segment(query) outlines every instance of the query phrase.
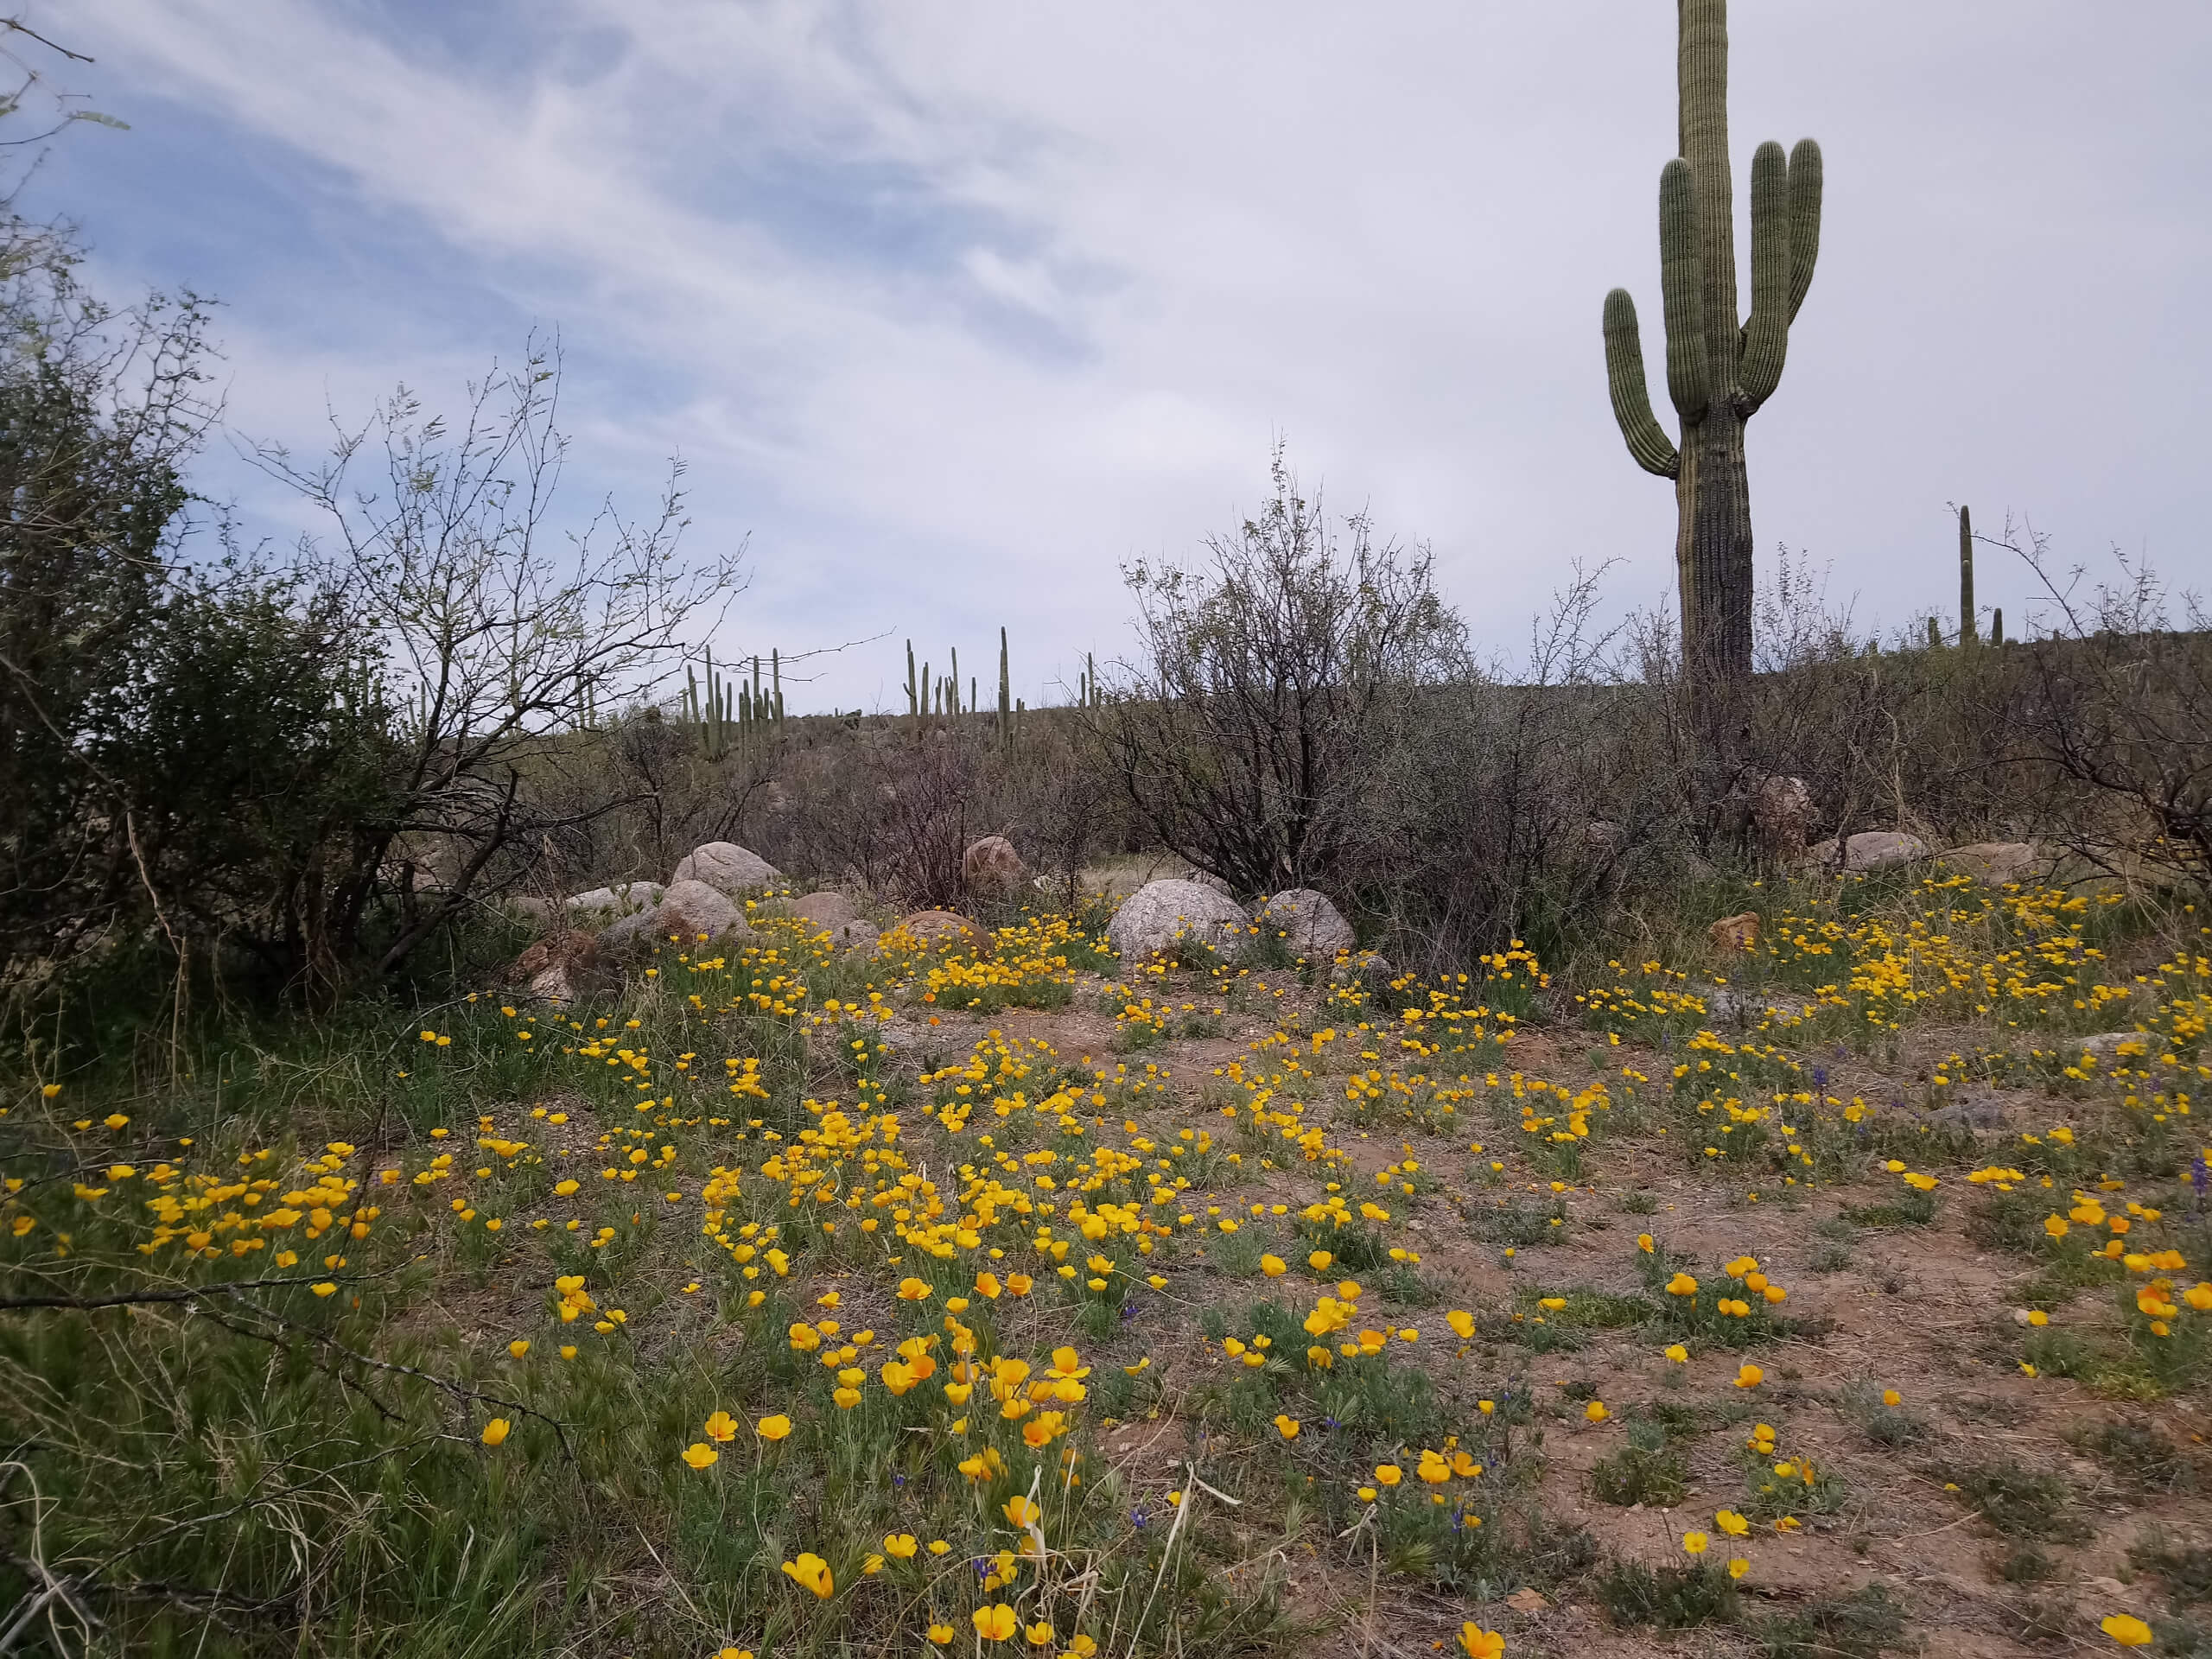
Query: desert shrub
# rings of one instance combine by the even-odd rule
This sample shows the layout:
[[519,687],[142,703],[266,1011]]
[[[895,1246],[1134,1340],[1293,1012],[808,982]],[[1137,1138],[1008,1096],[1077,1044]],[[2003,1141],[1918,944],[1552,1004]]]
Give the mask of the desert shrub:
[[1649,1624],[1662,1629],[1681,1629],[1729,1621],[1735,1618],[1738,1599],[1735,1586],[1724,1567],[1702,1561],[1652,1568],[1634,1561],[1616,1561],[1594,1580],[1594,1592],[1608,1616],[1617,1625]]
[[1999,543],[2020,556],[2044,584],[2050,635],[2024,648],[2021,691],[2006,712],[2008,733],[2038,781],[2039,828],[2092,863],[2110,872],[2139,871],[2188,885],[2201,895],[2212,887],[2212,617],[2195,594],[2171,594],[2154,567],[2115,554],[2116,576],[2081,592],[2082,572],[2063,578],[2053,569],[2048,537],[2009,521]]
[[1367,821],[1370,801],[1419,712],[1423,693],[1448,681],[1461,665],[1463,627],[1435,591],[1427,552],[1375,542],[1363,518],[1345,521],[1345,540],[1332,531],[1320,500],[1305,499],[1277,446],[1271,499],[1235,534],[1209,538],[1205,568],[1133,566],[1125,574],[1137,601],[1141,658],[1095,722],[1102,746],[1140,816],[1160,843],[1246,894],[1340,880]]
[[202,308],[151,298],[132,313],[115,314],[78,286],[73,244],[12,222],[0,228],[0,969],[15,991],[48,1000],[141,948],[171,963],[174,1010],[181,1011],[195,963],[201,981],[240,950],[287,983],[306,966],[302,920],[331,866],[351,856],[361,825],[391,820],[389,719],[374,630],[351,594],[314,572],[244,557],[188,558],[193,521],[182,474],[213,414],[200,392],[207,351]]
[[2153,1421],[2114,1421],[2081,1429],[2075,1437],[2076,1445],[2132,1484],[2148,1490],[2171,1491],[2194,1487],[2194,1465],[2172,1439]]
[[1905,1643],[1903,1611],[1889,1598],[1885,1588],[1877,1584],[1847,1596],[1816,1600],[1800,1611],[1759,1622],[1754,1637],[1770,1659],[1868,1659]]
[[1681,1452],[1671,1446],[1666,1429],[1657,1423],[1631,1423],[1626,1443],[1620,1451],[1596,1464],[1592,1470],[1592,1491],[1600,1501],[1624,1507],[1642,1504],[1655,1508],[1670,1507],[1681,1501],[1687,1489],[1688,1466]]
[[1885,1391],[1863,1377],[1851,1379],[1841,1392],[1837,1402],[1838,1412],[1870,1440],[1886,1447],[1905,1445],[1924,1434],[1926,1424],[1885,1399]]
[[2082,1529],[2069,1513],[2070,1493],[2066,1483],[2056,1475],[2029,1470],[2007,1461],[1955,1471],[1950,1484],[1956,1485],[1961,1499],[1978,1510],[1993,1529],[2012,1537],[2064,1540],[2082,1536]]
[[2177,1543],[2160,1531],[2152,1530],[2128,1548],[2128,1561],[2137,1571],[2154,1574],[2163,1584],[2169,1599],[2178,1605],[2212,1600],[2212,1550]]

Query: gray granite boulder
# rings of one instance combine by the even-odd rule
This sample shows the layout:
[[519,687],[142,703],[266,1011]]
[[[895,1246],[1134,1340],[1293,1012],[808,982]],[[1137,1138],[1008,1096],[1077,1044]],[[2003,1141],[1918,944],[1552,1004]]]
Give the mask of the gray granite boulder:
[[1116,912],[1109,927],[1109,944],[1123,960],[1140,960],[1172,951],[1185,941],[1207,946],[1224,956],[1235,953],[1252,934],[1252,925],[1242,907],[1218,889],[1194,880],[1163,880],[1149,882],[1130,895]]
[[1294,955],[1318,963],[1332,961],[1341,952],[1351,950],[1357,942],[1353,928],[1328,898],[1316,890],[1300,888],[1279,893],[1263,900],[1254,920],[1263,934],[1280,932]]
[[671,878],[671,887],[686,881],[699,881],[728,894],[769,887],[783,880],[782,874],[759,855],[734,843],[718,842],[701,845],[679,862]]

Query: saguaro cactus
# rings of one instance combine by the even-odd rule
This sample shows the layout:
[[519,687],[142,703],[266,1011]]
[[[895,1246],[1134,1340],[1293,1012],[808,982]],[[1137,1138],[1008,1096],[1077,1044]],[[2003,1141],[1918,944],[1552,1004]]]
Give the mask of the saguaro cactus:
[[1661,271],[1669,391],[1682,428],[1680,446],[1668,438],[1651,412],[1635,305],[1626,289],[1616,288],[1605,299],[1603,322],[1611,404],[1632,457],[1648,472],[1675,480],[1678,505],[1677,562],[1686,672],[1738,678],[1751,672],[1753,550],[1745,448],[1745,425],[1778,385],[1790,329],[1811,282],[1819,241],[1822,178],[1821,149],[1808,137],[1787,155],[1771,140],[1758,146],[1751,164],[1751,318],[1738,323],[1726,103],[1726,0],[1678,0],[1679,155],[1663,167],[1660,184]]
[[1961,505],[1958,512],[1961,609],[1961,643],[1963,647],[1977,643],[1977,614],[1974,594],[1974,543],[1969,508]]
[[1001,746],[1010,747],[1014,739],[1007,630],[1003,625],[1001,629],[1001,643],[997,696],[997,726]]

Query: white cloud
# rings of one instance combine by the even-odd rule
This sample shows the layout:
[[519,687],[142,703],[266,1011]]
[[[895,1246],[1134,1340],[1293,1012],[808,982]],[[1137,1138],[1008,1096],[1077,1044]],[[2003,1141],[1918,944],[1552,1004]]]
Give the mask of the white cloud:
[[[258,304],[251,246],[224,272],[143,271],[226,291],[240,423],[279,431],[392,370],[454,374],[453,331],[403,327],[410,282],[434,310],[465,283],[512,321],[472,362],[554,321],[571,349],[580,434],[601,477],[637,486],[675,448],[691,459],[701,536],[755,531],[757,637],[807,643],[876,631],[975,643],[1009,620],[1038,674],[1122,639],[1118,561],[1186,550],[1253,505],[1278,429],[1305,473],[1392,531],[1428,538],[1478,631],[1507,640],[1572,559],[1622,556],[1621,600],[1650,600],[1669,585],[1672,501],[1627,461],[1605,408],[1596,318],[1604,289],[1626,281],[1656,321],[1653,186],[1673,137],[1671,17],[1602,0],[1531,8],[1235,3],[1098,7],[594,0],[424,16],[289,0],[84,0],[69,16],[102,59],[104,105],[163,99],[212,123],[189,164],[216,178],[284,157],[317,181],[285,184],[314,257],[386,280],[379,304],[302,324]],[[1824,257],[1779,396],[1751,430],[1760,538],[1808,545],[1891,622],[1943,599],[1942,504],[2037,507],[2080,543],[2148,537],[2181,575],[2202,578],[2203,474],[2176,434],[2201,432],[2201,371],[2209,193],[2191,94],[2212,71],[2212,22],[2175,0],[2082,27],[2056,3],[1931,12],[1909,0],[1738,9],[1736,142],[1815,132],[1830,157]],[[874,659],[840,671],[823,695],[864,698],[882,677]],[[454,268],[434,277],[390,225],[413,226]]]

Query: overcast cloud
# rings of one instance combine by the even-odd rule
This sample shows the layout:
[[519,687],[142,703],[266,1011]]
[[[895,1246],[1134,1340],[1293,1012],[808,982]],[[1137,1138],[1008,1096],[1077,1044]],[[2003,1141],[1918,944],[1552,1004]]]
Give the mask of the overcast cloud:
[[[403,378],[438,403],[544,326],[565,343],[578,515],[604,490],[645,507],[670,453],[689,462],[693,537],[703,550],[750,538],[756,579],[717,644],[721,653],[890,635],[836,660],[797,704],[901,702],[902,641],[984,664],[1001,623],[1012,629],[1018,691],[1035,701],[1128,641],[1122,562],[1189,553],[1257,504],[1277,433],[1304,479],[1401,538],[1433,543],[1446,589],[1485,641],[1509,647],[1573,562],[1619,561],[1606,585],[1614,610],[1659,602],[1671,587],[1672,492],[1629,461],[1606,404],[1598,315],[1605,290],[1625,283],[1656,335],[1656,181],[1674,145],[1673,7],[1659,0],[1401,3],[678,3],[675,1],[70,0],[26,18],[99,60],[55,73],[133,130],[76,129],[37,178],[36,206],[74,214],[95,245],[102,289],[192,287],[221,297],[230,421],[245,434],[314,447],[327,402],[350,418]],[[1756,533],[1834,565],[1831,594],[1890,627],[1956,598],[1948,502],[2030,514],[2073,559],[2118,544],[2204,586],[2212,371],[2212,10],[2194,0],[2091,6],[2033,0],[1737,0],[1731,115],[1740,193],[1758,141],[1819,138],[1828,179],[1821,263],[1778,393],[1750,428]],[[291,507],[219,452],[201,482],[274,531],[296,521]],[[2025,574],[1984,562],[1980,596],[2019,615]]]

